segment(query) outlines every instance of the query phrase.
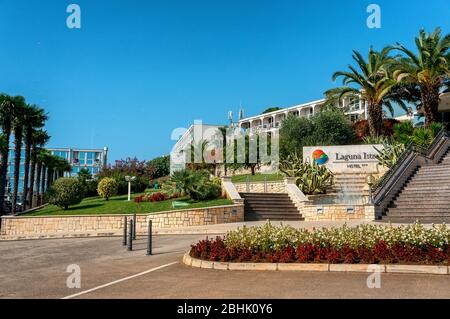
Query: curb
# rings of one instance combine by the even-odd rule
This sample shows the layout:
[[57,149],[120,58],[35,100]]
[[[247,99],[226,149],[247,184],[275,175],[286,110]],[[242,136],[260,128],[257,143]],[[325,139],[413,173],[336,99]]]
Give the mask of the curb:
[[382,273],[395,273],[418,274],[450,275],[450,266],[438,265],[406,265],[388,264],[384,265],[376,264],[341,264],[287,263],[245,263],[223,262],[215,262],[202,260],[191,257],[188,252],[184,254],[182,261],[187,266],[205,269],[226,270],[235,271],[233,270],[246,271],[302,271],[325,272],[373,272],[378,271]]

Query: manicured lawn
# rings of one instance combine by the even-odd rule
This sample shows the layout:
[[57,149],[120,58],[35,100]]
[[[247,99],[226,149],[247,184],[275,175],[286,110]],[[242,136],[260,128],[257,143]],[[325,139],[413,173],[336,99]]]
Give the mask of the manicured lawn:
[[127,195],[113,197],[107,201],[101,198],[97,197],[86,198],[79,204],[71,207],[65,211],[56,206],[50,205],[26,215],[28,216],[49,215],[79,215],[102,214],[116,214],[149,213],[170,210],[186,209],[195,208],[215,206],[226,205],[232,204],[232,201],[227,199],[218,199],[199,202],[194,202],[187,198],[179,198],[174,200],[179,201],[183,201],[190,204],[188,206],[175,208],[172,207],[172,200],[168,200],[159,202],[143,202],[138,204],[133,201],[133,197],[140,195],[138,194],[132,196],[132,200],[128,203],[127,199]]
[[232,177],[232,182],[236,183],[245,182],[246,182],[248,177],[250,182],[263,182],[267,177],[267,181],[281,181],[284,179],[284,175],[280,173],[275,173],[265,174],[257,173],[254,175],[248,174],[240,175],[236,175]]

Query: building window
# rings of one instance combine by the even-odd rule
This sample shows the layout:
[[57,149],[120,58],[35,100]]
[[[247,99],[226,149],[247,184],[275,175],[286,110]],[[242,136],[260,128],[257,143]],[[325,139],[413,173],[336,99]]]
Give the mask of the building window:
[[93,165],[94,161],[94,155],[96,155],[92,152],[88,152],[90,153],[87,153],[87,165]]

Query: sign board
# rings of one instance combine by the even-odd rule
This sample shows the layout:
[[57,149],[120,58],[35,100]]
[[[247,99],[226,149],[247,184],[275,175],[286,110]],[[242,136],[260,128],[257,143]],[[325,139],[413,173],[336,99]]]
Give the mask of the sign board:
[[313,161],[319,165],[325,165],[332,173],[378,173],[384,169],[378,165],[378,161],[376,157],[379,153],[375,149],[382,150],[384,145],[343,145],[341,146],[325,146],[303,147],[303,160],[309,162],[313,162]]

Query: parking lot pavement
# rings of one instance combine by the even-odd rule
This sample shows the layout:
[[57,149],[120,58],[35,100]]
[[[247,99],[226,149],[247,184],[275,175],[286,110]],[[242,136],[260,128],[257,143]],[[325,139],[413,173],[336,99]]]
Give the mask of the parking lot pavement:
[[[134,244],[134,251],[128,252],[125,247],[121,245],[122,240],[120,237],[100,238],[61,239],[18,241],[0,242],[0,298],[59,298],[87,289],[94,287],[165,264],[176,261],[180,261],[180,256],[185,253],[190,244],[205,236],[199,235],[178,236],[154,236],[153,256],[146,256],[146,242],[144,237],[138,239]],[[81,289],[69,289],[66,285],[67,277],[71,274],[66,272],[67,266],[72,264],[80,265],[81,272]]]
[[[181,264],[181,257],[191,244],[204,237],[203,235],[163,235],[154,237],[154,255],[146,256],[145,238],[139,238],[135,243],[133,252],[127,252],[125,247],[121,246],[121,238],[94,238],[0,242],[0,298],[61,298],[69,296],[76,298],[450,298],[450,276],[381,274],[381,288],[369,289],[366,285],[368,274],[362,273],[277,272],[245,272],[225,271],[191,268]],[[81,289],[68,289],[65,282],[70,274],[65,270],[69,264],[78,264],[81,270]]]

